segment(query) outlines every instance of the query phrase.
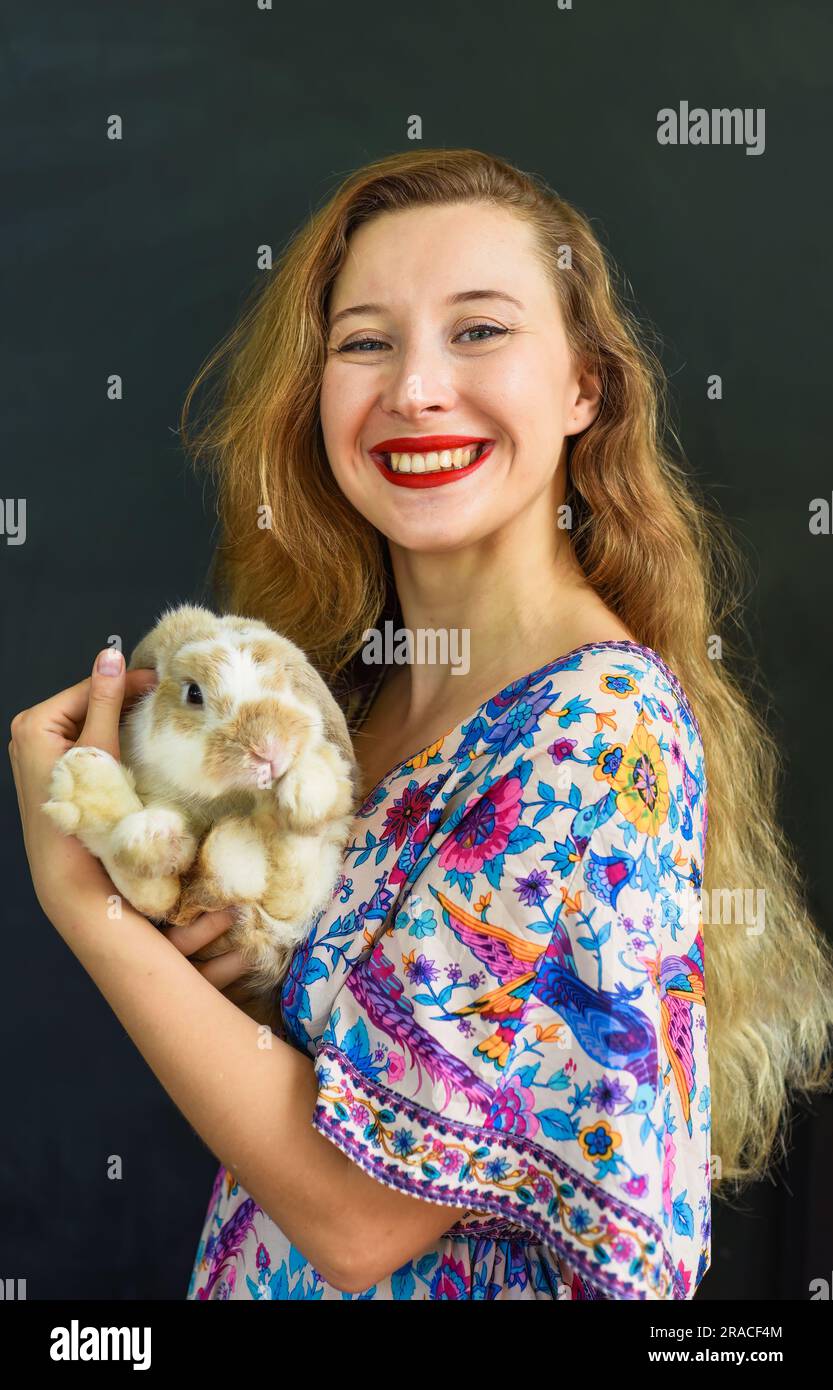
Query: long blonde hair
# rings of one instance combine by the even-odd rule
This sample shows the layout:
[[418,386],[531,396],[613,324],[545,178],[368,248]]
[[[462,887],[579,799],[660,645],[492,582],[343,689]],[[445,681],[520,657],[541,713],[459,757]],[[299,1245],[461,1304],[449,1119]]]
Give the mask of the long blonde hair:
[[[388,210],[478,200],[507,209],[528,223],[558,293],[569,347],[601,375],[604,401],[593,425],[569,440],[567,498],[573,516],[572,545],[589,584],[641,643],[656,650],[681,680],[701,726],[708,787],[708,831],[702,889],[708,903],[727,893],[764,888],[767,923],[759,935],[740,924],[704,921],[715,1190],[726,1198],[785,1154],[790,1090],[806,1093],[830,1087],[830,1025],[833,1020],[833,952],[808,915],[803,878],[778,822],[777,799],[781,770],[777,748],[751,697],[753,683],[763,684],[753,658],[743,654],[737,596],[746,581],[746,564],[720,515],[711,511],[665,443],[668,438],[684,454],[670,422],[663,368],[616,284],[617,272],[585,217],[539,179],[481,151],[427,149],[394,154],[354,172],[293,237],[269,275],[262,275],[233,330],[204,362],[187,394],[181,416],[181,439],[196,463],[205,459],[216,475],[222,538],[215,557],[214,589],[224,609],[262,618],[302,647],[334,690],[356,683],[364,631],[399,611],[385,540],[339,491],[324,449],[317,406],[326,353],[328,296],[355,227]],[[219,365],[200,428],[189,429],[191,398]],[[713,659],[715,637],[722,643],[722,659]],[[570,249],[571,268],[563,269],[565,246]]]

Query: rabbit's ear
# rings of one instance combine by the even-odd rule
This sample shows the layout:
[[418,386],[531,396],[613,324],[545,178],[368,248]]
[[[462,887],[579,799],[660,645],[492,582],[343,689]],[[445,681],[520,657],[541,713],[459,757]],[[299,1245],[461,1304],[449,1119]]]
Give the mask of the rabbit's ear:
[[324,738],[338,746],[349,760],[354,757],[352,744],[344,714],[320,674],[307,659],[301,662],[287,662],[285,668],[292,690],[301,700],[311,702],[321,714]]
[[184,604],[166,611],[132,651],[127,669],[158,669],[176,651],[187,642],[204,639],[217,634],[217,617],[211,610],[199,605]]

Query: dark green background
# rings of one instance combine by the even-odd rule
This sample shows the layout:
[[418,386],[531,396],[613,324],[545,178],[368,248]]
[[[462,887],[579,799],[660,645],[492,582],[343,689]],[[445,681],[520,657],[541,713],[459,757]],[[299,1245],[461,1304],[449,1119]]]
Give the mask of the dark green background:
[[[783,818],[808,878],[813,908],[828,931],[831,914],[829,783],[832,537],[809,535],[810,499],[831,495],[829,193],[831,13],[826,5],[771,3],[669,5],[666,0],[575,0],[572,12],[548,3],[284,4],[266,13],[247,3],[9,5],[2,27],[4,340],[3,497],[27,497],[27,543],[0,547],[4,719],[89,674],[96,651],[116,632],[128,650],[168,602],[200,597],[216,533],[210,492],[184,462],[175,433],[182,397],[199,364],[230,326],[256,277],[256,246],[279,247],[346,174],[370,159],[406,147],[408,117],[423,117],[423,146],[477,146],[539,173],[587,214],[625,272],[643,319],[654,327],[672,389],[674,415],[693,472],[728,518],[753,566],[748,623],[765,706],[787,766]],[[105,1002],[38,908],[24,856],[10,769],[4,759],[2,796],[5,1008],[0,1273],[28,1279],[28,1297],[183,1298],[216,1164],[162,1090]],[[699,1297],[807,1299],[809,1280],[833,1271],[833,1218],[829,1181],[833,1110],[829,1096],[796,1124],[789,1170],[748,1193],[738,1213],[714,1205],[714,1260]],[[752,158],[740,147],[659,147],[655,113],[684,99],[691,105],[766,108],[766,153]],[[124,401],[108,402],[104,383],[112,371],[124,376]],[[105,1156],[125,1155],[124,1181],[106,1181]],[[125,120],[122,142],[105,139],[105,118],[115,111]],[[723,376],[724,400],[706,400],[706,377]]]

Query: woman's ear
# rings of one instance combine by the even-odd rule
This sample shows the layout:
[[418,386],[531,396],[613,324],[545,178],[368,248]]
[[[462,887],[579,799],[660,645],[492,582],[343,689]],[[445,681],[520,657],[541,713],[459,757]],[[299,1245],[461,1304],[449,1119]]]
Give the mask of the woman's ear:
[[602,405],[602,383],[600,374],[592,369],[589,364],[584,363],[577,369],[575,390],[564,433],[570,435],[579,433],[588,427],[596,418]]

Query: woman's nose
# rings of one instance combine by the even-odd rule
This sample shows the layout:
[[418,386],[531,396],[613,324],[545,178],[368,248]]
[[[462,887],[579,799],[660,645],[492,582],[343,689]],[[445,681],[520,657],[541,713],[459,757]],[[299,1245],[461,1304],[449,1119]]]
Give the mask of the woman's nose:
[[405,418],[414,419],[425,409],[451,409],[456,401],[457,395],[452,376],[452,367],[437,348],[415,345],[399,360],[383,393],[382,402],[385,409],[394,411]]

